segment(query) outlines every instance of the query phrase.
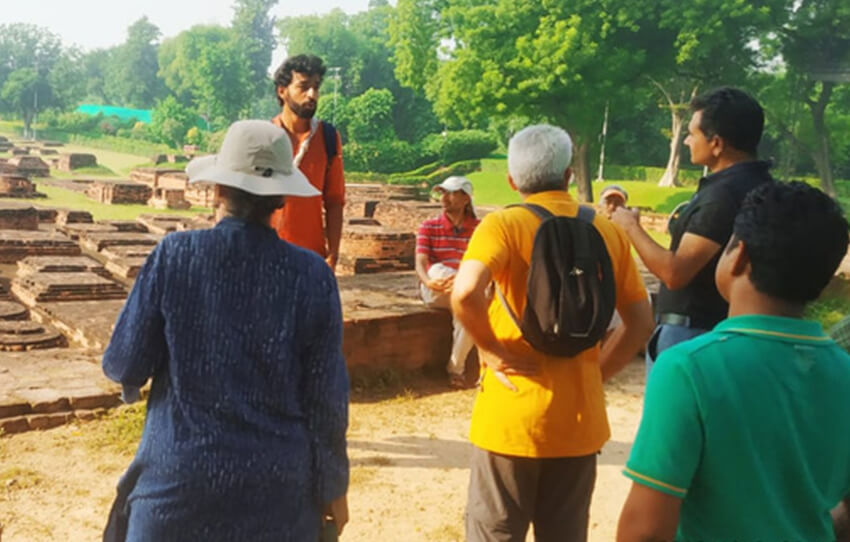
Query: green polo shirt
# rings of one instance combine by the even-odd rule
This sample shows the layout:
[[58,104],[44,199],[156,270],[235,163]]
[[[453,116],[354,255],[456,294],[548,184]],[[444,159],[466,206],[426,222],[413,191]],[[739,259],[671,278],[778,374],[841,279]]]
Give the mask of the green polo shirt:
[[711,332],[662,352],[647,384],[642,421],[624,474],[638,483],[683,499],[677,541],[834,541],[829,510],[850,493],[850,356],[826,335],[818,323],[789,318],[751,315],[725,319]]

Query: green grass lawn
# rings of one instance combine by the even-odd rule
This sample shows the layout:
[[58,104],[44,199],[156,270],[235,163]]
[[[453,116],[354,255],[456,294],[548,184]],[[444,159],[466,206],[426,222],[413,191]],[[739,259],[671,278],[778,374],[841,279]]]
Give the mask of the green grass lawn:
[[46,194],[48,198],[40,198],[20,200],[25,201],[41,206],[70,208],[90,212],[95,220],[135,220],[140,214],[164,214],[190,216],[201,213],[210,214],[210,209],[199,207],[195,207],[185,210],[157,209],[144,205],[116,205],[102,204],[90,199],[84,194],[61,188],[40,184],[36,181],[37,191]]
[[71,172],[67,172],[55,170],[51,170],[51,176],[55,178],[66,179],[70,179],[86,177],[93,177],[114,178],[119,176],[114,171],[102,165],[97,166],[77,169]]
[[[691,197],[694,191],[693,187],[684,188],[680,187],[671,188],[659,187],[654,183],[641,181],[612,181],[593,183],[594,200],[598,201],[598,195],[605,187],[611,184],[619,184],[629,192],[629,206],[650,208],[658,212],[665,213],[672,211],[675,206]],[[503,205],[520,202],[519,195],[511,189],[507,182],[507,167],[505,159],[490,158],[482,160],[482,170],[468,175],[475,189],[475,200],[477,204],[488,205]],[[569,189],[575,195],[575,186]]]
[[[135,154],[98,149],[72,144],[65,144],[64,146],[56,148],[59,153],[83,153],[96,155],[98,160],[98,164],[110,171],[109,176],[125,176],[129,174],[130,170],[142,164],[150,162],[151,157],[146,155],[142,152]],[[20,138],[16,129],[20,124],[12,122],[4,122],[0,121],[0,135],[12,138]]]

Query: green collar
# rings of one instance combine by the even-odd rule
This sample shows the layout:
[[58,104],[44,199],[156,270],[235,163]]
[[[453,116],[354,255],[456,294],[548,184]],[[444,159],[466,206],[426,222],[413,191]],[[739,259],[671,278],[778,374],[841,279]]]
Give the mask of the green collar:
[[781,340],[795,343],[802,341],[814,344],[823,344],[832,342],[831,338],[824,332],[820,323],[801,319],[766,315],[745,315],[729,318],[722,321],[713,329],[717,332],[747,334],[769,339]]

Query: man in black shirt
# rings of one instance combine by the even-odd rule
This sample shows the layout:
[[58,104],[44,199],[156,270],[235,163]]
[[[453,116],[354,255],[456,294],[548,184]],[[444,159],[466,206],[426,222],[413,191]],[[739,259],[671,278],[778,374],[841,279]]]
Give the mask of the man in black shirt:
[[692,163],[706,166],[712,173],[700,180],[698,189],[691,200],[679,206],[670,217],[668,229],[672,238],[669,251],[657,243],[642,229],[635,214],[624,208],[617,209],[611,219],[624,229],[647,268],[661,279],[662,283],[655,308],[657,326],[646,349],[647,371],[663,350],[708,331],[727,316],[728,305],[719,294],[714,281],[715,270],[722,248],[731,236],[734,219],[746,194],[761,183],[774,181],[768,171],[768,163],[756,159],[756,151],[763,131],[764,113],[757,101],[741,90],[725,87],[696,98],[691,103],[692,114],[685,143],[689,148]]

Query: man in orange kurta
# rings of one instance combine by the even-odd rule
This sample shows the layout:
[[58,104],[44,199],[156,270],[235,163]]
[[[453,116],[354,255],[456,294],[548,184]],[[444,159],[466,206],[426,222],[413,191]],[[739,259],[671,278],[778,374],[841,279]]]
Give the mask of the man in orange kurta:
[[297,245],[314,251],[326,259],[331,268],[335,269],[338,260],[343,218],[344,195],[345,191],[341,140],[336,132],[336,154],[329,161],[321,122],[313,118],[318,107],[319,91],[326,68],[319,57],[308,55],[297,55],[284,61],[275,74],[276,91],[282,112],[271,121],[288,132],[292,143],[294,162],[310,181],[323,194],[313,197],[288,197],[284,206],[272,215],[271,225],[282,239]]

